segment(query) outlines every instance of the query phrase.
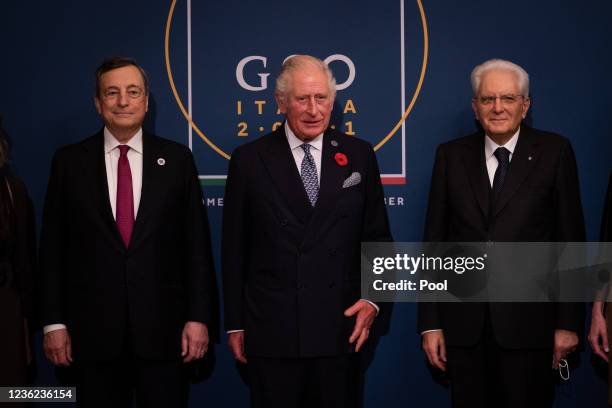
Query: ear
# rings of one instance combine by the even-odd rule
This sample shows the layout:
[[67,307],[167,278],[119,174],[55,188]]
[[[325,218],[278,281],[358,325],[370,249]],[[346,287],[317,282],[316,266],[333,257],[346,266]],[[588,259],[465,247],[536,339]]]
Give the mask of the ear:
[[530,103],[531,101],[529,96],[527,96],[523,98],[522,109],[522,117],[524,120],[530,107]]
[[148,94],[144,97],[146,98],[145,101],[145,112],[149,112],[148,111],[149,95]]
[[95,96],[94,99],[94,103],[97,111],[101,116],[101,101],[100,101],[98,96]]
[[275,99],[278,106],[278,110],[283,114],[286,114],[286,100],[284,103],[278,92],[275,92]]

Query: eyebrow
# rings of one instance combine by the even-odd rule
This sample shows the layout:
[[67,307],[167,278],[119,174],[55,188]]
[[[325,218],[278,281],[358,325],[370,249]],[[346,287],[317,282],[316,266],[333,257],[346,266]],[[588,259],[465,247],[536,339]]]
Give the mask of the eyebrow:
[[[134,84],[127,85],[126,89],[133,88],[137,88],[142,89],[142,86],[135,84]],[[109,85],[108,87],[104,88],[105,90],[112,89],[120,89],[120,87],[116,85]]]

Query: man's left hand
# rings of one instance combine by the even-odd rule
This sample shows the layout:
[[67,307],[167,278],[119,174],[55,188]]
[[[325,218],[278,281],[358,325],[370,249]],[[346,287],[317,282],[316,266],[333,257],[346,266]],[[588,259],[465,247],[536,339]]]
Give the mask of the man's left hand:
[[349,343],[353,343],[357,340],[355,351],[358,352],[369,336],[369,332],[377,312],[375,308],[369,303],[363,300],[359,300],[344,312],[345,317],[350,317],[356,315],[356,320],[354,329],[349,339]]
[[560,360],[566,358],[566,356],[575,350],[579,342],[578,337],[576,333],[571,331],[558,329],[559,330],[555,330],[554,340],[553,359],[553,368],[558,369]]
[[190,362],[202,358],[205,354],[207,352],[209,340],[208,331],[206,325],[200,322],[188,321],[185,325],[183,329],[181,341],[182,352],[181,354],[184,363]]

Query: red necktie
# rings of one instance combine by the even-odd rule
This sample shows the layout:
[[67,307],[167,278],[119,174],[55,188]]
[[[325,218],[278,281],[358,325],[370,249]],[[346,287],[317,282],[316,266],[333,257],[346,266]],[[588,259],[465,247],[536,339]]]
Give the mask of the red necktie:
[[118,162],[117,181],[116,210],[116,218],[117,226],[126,248],[129,246],[130,239],[132,234],[134,222],[134,207],[133,196],[132,179],[130,165],[127,157],[127,153],[130,148],[128,145],[119,145],[120,155]]

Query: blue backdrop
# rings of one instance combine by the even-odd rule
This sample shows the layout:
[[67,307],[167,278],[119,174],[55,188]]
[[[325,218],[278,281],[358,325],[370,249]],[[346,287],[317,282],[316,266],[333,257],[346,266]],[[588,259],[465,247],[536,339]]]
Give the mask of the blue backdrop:
[[[474,66],[488,58],[501,57],[521,64],[531,75],[532,108],[527,120],[530,125],[563,134],[572,140],[578,161],[583,202],[589,239],[596,241],[612,154],[610,107],[612,60],[610,51],[612,3],[605,0],[581,2],[575,0],[451,1],[406,0],[289,2],[277,0],[246,2],[235,0],[180,1],[68,1],[58,2],[11,2],[3,5],[1,84],[0,110],[12,143],[12,168],[25,180],[40,217],[52,153],[59,146],[82,139],[102,127],[93,105],[93,72],[102,58],[112,55],[133,56],[148,71],[151,84],[150,108],[146,128],[192,147],[207,200],[217,267],[224,178],[227,170],[227,155],[239,144],[268,132],[280,119],[273,98],[274,79],[283,59],[298,52],[328,58],[343,89],[339,90],[334,116],[336,127],[376,144],[395,240],[418,241],[421,236],[434,150],[439,143],[473,132],[477,127],[470,106],[469,73]],[[395,306],[390,333],[382,338],[366,377],[365,407],[449,406],[448,390],[434,382],[426,367],[415,328],[415,305],[399,304]],[[191,406],[247,406],[248,392],[223,341],[216,349],[216,366],[210,378],[192,388]],[[602,367],[584,350],[570,381],[557,387],[556,407],[605,407],[606,387]],[[39,384],[55,382],[52,368],[40,358]]]

